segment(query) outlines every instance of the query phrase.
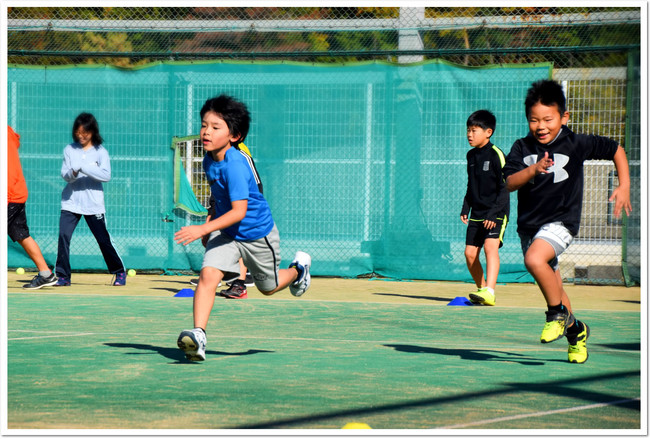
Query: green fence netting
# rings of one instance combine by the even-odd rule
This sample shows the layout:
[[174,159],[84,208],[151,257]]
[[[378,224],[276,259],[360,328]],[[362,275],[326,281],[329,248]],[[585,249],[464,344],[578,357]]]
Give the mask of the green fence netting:
[[[199,111],[206,98],[225,92],[246,102],[252,114],[252,127],[246,142],[255,159],[280,234],[284,267],[299,248],[313,255],[313,275],[357,276],[371,273],[398,278],[470,280],[463,256],[465,225],[458,219],[466,186],[466,116],[485,107],[497,115],[497,127],[492,141],[507,153],[514,140],[527,134],[523,102],[527,88],[534,80],[551,77],[551,64],[515,65],[467,68],[436,61],[410,65],[375,62],[349,65],[243,62],[160,63],[133,70],[104,66],[8,67],[8,121],[21,136],[21,158],[30,193],[27,205],[28,223],[49,264],[55,263],[61,192],[65,184],[60,175],[63,148],[70,141],[72,121],[83,110],[95,114],[111,158],[113,177],[104,187],[109,231],[127,267],[143,270],[199,270],[203,249],[199,241],[184,247],[173,243],[173,233],[183,225],[205,221],[202,206],[192,198],[190,185],[179,169],[179,155],[169,147],[172,138],[199,134]],[[531,281],[523,266],[516,230],[516,196],[510,197],[513,216],[502,247],[500,281]],[[105,269],[104,261],[92,236],[83,221],[73,237],[70,254],[73,271]],[[32,266],[20,247],[8,241],[8,266]]]
[[[207,210],[205,206],[200,203],[184,170],[180,154],[180,148],[177,147],[177,143],[181,142],[185,139],[195,139],[194,135],[184,138],[174,138],[171,147],[174,151],[174,161],[173,165],[174,169],[174,203],[173,208],[182,210],[191,215],[200,216],[207,216]],[[168,219],[172,212],[170,211],[164,216]]]

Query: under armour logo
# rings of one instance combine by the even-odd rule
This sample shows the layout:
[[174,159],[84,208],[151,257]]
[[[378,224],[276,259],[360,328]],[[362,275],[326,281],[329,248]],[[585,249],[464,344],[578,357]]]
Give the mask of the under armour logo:
[[[570,158],[563,154],[554,154],[553,157],[554,164],[548,168],[548,172],[554,174],[554,183],[558,183],[563,181],[569,178],[568,172],[564,169],[569,162]],[[527,166],[531,166],[537,162],[537,155],[527,155],[523,160]]]
[[565,180],[569,178],[569,174],[564,168],[570,160],[568,156],[561,154],[554,154],[553,158],[554,164],[547,171],[554,173],[554,183],[558,183]]

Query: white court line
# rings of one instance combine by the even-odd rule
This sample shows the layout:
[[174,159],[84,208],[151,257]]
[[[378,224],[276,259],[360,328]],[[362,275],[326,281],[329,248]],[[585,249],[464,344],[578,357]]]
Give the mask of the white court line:
[[[8,291],[8,295],[11,294],[29,296],[33,296],[40,295],[44,296],[71,297],[105,297],[128,298],[144,298],[168,300],[181,300],[187,298],[178,298],[173,296],[151,295],[114,294],[110,293],[99,294],[93,293],[56,293],[41,291]],[[302,296],[301,302],[318,303],[350,304],[351,303],[369,305],[405,306],[424,307],[432,307],[445,309],[447,305],[435,304],[428,302],[417,302],[409,303],[373,301],[361,300],[325,300]],[[266,297],[248,297],[247,301],[254,301],[265,302],[268,304],[277,303],[281,305],[285,302],[296,302],[295,298],[276,298],[270,299]],[[534,306],[529,306],[499,305],[498,309],[546,310],[546,307]],[[634,313],[640,313],[640,310],[617,310],[608,312]],[[593,311],[604,311],[601,309],[581,308],[580,312]],[[449,302],[453,299],[449,297]],[[431,300],[436,299],[433,296]],[[481,308],[479,305],[475,307]]]
[[[80,336],[93,335],[93,333],[59,333],[61,334],[53,335],[43,335],[39,336],[27,337],[7,338],[8,341],[18,340],[41,339],[47,338],[70,337],[76,337]],[[18,331],[21,332],[26,332],[24,331]]]
[[[301,341],[322,342],[345,343],[376,344],[403,344],[406,342],[402,339],[382,340],[364,340],[303,337],[262,337],[250,335],[212,335],[209,339],[222,339],[274,341]],[[70,337],[83,335],[92,336],[140,336],[149,338],[158,337],[176,337],[178,334],[166,333],[149,334],[135,333],[113,332],[87,332],[82,334],[75,332],[46,332],[45,335],[37,335],[30,337],[18,337],[8,338],[7,341],[18,340],[47,338],[66,337]],[[487,351],[507,348],[512,349],[512,345],[498,345],[482,346],[479,350],[483,350]],[[548,346],[541,346],[538,348],[518,347],[516,351],[526,351],[553,350]],[[13,332],[18,333],[38,333],[43,334],[43,331],[31,330],[7,330],[8,335]],[[424,346],[436,348],[457,347],[455,344],[436,343],[435,346]],[[423,339],[422,343],[426,343]]]
[[448,429],[465,428],[470,427],[505,421],[509,421],[533,417],[537,417],[569,412],[587,410],[602,407],[623,404],[634,401],[640,401],[640,398],[634,398],[630,399],[627,399],[602,403],[594,404],[547,411],[525,414],[509,416],[461,424],[457,424],[448,426],[438,427],[435,429]]
[[[298,337],[263,337],[247,335],[238,335],[234,336],[222,335],[211,335],[210,340],[218,339],[253,340],[270,341],[274,340],[281,341],[299,341],[345,343],[374,344],[402,344],[406,343],[404,339],[382,340],[364,340]],[[137,333],[111,332],[87,332],[83,333],[69,332],[46,332],[50,335],[41,335],[29,337],[23,337],[7,338],[7,341],[49,338],[83,336],[137,336],[150,338],[157,337],[167,337],[174,338],[178,334],[166,333],[147,334]],[[540,345],[536,347],[530,346],[522,346],[516,347],[509,344],[502,345],[486,345],[479,348],[469,350],[490,352],[494,350],[520,352],[552,352],[557,351],[551,344]],[[590,352],[601,352],[608,353],[613,352],[620,353],[622,352],[641,355],[639,350],[626,350],[598,347],[600,348],[591,348]],[[457,344],[447,343],[437,343],[430,345],[426,340],[422,340],[423,348],[452,348],[460,350]],[[33,330],[15,330],[7,330],[7,334],[14,332],[27,333],[31,332],[36,333],[42,333],[41,331]],[[410,344],[415,342],[412,340],[408,340]]]

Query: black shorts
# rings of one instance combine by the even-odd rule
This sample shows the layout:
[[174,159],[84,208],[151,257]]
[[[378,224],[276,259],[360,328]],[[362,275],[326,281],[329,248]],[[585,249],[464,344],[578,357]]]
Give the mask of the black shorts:
[[26,212],[24,203],[8,203],[8,220],[7,229],[9,237],[15,242],[24,240],[30,236],[29,230],[27,224]]
[[479,220],[469,219],[466,236],[466,245],[469,245],[482,248],[486,239],[499,239],[499,249],[503,244],[503,238],[507,224],[507,218],[497,218],[495,227],[489,230],[484,228],[483,220]]

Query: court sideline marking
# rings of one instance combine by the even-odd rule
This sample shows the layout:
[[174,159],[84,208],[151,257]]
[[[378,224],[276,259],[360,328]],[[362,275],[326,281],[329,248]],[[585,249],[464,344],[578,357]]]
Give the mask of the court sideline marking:
[[464,428],[493,423],[523,419],[531,417],[537,417],[570,412],[586,410],[602,407],[617,405],[635,401],[640,401],[640,398],[634,398],[628,399],[607,402],[560,409],[516,415],[484,420],[461,424],[457,424],[448,426],[437,427],[436,429],[451,429]]
[[[385,340],[363,340],[297,337],[263,337],[251,335],[239,335],[235,336],[221,335],[214,335],[210,339],[240,339],[270,341],[270,340],[291,341],[304,341],[323,342],[346,343],[375,344],[382,344],[401,343],[405,341],[401,339]],[[87,336],[107,336],[122,335],[141,336],[141,333],[105,332],[87,332],[81,333],[73,332],[45,332],[44,335],[38,335],[26,337],[10,337],[9,333],[13,332],[30,333],[43,333],[43,331],[11,329],[7,331],[7,341],[28,340],[35,340],[49,338]],[[519,352],[530,351],[534,352],[543,351],[556,351],[551,345],[546,346],[542,345],[533,347],[529,347],[522,345],[514,347],[510,344],[499,345],[493,344],[472,350],[481,351],[488,351],[498,349],[508,349]],[[639,353],[638,350],[617,349],[604,347],[601,347],[591,350],[594,352],[614,352]],[[178,335],[171,333],[159,333],[155,336],[162,337],[175,337]],[[455,344],[437,343],[431,345],[437,347],[456,346]],[[147,335],[149,338],[152,334]]]

